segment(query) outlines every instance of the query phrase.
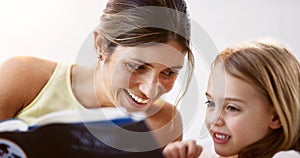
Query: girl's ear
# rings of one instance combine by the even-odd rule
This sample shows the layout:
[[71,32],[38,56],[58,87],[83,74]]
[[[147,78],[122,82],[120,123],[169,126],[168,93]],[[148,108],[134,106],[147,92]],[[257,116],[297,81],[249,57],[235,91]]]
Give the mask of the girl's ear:
[[277,113],[275,113],[272,115],[272,119],[271,119],[269,127],[272,129],[277,129],[281,127],[281,123],[279,117]]

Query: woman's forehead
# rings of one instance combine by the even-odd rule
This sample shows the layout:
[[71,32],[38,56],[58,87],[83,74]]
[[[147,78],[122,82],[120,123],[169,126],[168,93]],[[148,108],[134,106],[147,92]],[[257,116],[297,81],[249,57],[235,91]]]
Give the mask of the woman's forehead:
[[146,63],[158,63],[164,65],[173,67],[176,66],[182,66],[184,62],[184,58],[186,53],[182,51],[181,47],[173,44],[169,44],[155,43],[156,44],[138,46],[134,47],[126,47],[118,46],[116,50],[115,49],[115,53],[119,54],[123,57],[120,58],[132,59],[130,60],[135,60]]

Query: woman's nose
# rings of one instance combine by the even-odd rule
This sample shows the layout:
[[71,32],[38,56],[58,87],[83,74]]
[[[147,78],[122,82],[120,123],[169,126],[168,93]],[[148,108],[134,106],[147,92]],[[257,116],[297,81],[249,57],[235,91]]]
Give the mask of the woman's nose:
[[164,88],[160,82],[158,77],[157,77],[158,75],[153,74],[151,75],[146,76],[142,82],[142,83],[139,84],[139,87],[140,91],[144,93],[148,98],[152,98],[164,94],[162,93],[166,93],[165,92]]

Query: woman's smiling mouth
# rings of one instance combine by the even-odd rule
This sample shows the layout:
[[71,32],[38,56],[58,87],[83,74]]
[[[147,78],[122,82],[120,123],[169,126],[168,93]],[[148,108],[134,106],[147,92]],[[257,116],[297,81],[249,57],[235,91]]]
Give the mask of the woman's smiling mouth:
[[130,98],[136,102],[136,103],[141,104],[148,104],[149,103],[151,99],[144,99],[139,97],[132,93],[127,89],[125,89],[126,93],[130,96]]

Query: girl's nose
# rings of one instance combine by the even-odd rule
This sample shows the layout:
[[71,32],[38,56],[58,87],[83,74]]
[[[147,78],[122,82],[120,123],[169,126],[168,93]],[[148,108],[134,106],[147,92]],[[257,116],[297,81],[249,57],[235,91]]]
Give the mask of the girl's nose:
[[214,126],[221,126],[225,124],[224,117],[222,111],[222,109],[221,108],[217,108],[217,107],[213,110],[208,110],[207,114],[206,112],[206,118],[208,122],[209,120],[209,124],[213,127]]
[[215,126],[220,126],[224,125],[224,120],[222,114],[220,114],[219,117],[218,116],[214,123]]

